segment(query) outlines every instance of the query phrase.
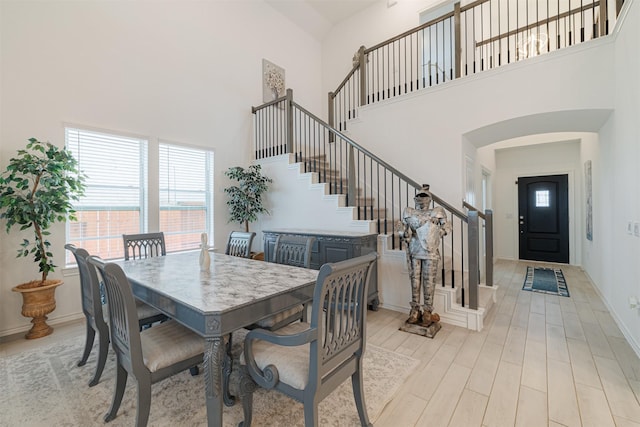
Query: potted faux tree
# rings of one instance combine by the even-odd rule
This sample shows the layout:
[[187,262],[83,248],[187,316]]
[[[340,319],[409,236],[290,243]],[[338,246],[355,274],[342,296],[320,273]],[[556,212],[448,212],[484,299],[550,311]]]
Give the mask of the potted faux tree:
[[250,165],[247,169],[237,166],[229,168],[225,173],[226,176],[233,180],[237,181],[237,185],[230,186],[224,189],[225,193],[229,196],[227,203],[230,213],[230,217],[229,222],[236,222],[244,225],[244,230],[249,233],[249,223],[257,220],[257,214],[269,214],[268,210],[263,206],[262,196],[268,189],[268,184],[272,182],[270,178],[263,176],[260,165]]
[[54,271],[53,255],[50,249],[51,244],[47,239],[51,225],[69,218],[74,219],[72,201],[77,200],[84,192],[84,176],[77,170],[77,162],[69,151],[58,147],[50,143],[31,138],[25,148],[18,151],[16,157],[11,158],[6,169],[0,177],[0,219],[5,220],[7,234],[16,226],[20,231],[30,229],[33,233],[33,239],[24,238],[17,252],[17,257],[26,257],[31,255],[38,265],[41,275],[40,279],[16,286],[11,290],[22,293],[23,299],[22,314],[27,317],[33,317],[33,325],[25,337],[29,339],[38,338],[51,334],[53,330],[46,322],[46,315],[55,309],[55,289],[63,281],[48,279],[49,273]]

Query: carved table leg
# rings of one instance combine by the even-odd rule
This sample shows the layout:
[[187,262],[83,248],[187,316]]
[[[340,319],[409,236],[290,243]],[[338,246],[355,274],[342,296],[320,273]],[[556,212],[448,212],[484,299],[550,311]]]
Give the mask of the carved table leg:
[[204,374],[206,394],[206,400],[208,424],[209,427],[222,427],[223,400],[222,385],[222,372],[224,353],[224,343],[222,337],[205,338],[204,365]]
[[232,334],[229,333],[223,363],[223,396],[224,402],[226,406],[233,406],[236,401],[234,396],[230,392],[229,384],[230,378],[233,368],[233,357],[231,353],[232,349]]
[[238,427],[250,427],[252,422],[252,414],[253,392],[257,389],[257,385],[251,377],[245,365],[238,365],[231,374],[229,384],[231,391],[242,403],[243,413],[244,417],[243,421],[238,424]]

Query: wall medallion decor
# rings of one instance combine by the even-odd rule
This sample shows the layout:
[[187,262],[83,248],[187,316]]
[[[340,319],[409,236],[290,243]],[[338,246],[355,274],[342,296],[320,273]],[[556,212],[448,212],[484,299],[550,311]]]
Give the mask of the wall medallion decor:
[[263,58],[262,63],[263,85],[263,102],[269,102],[285,95],[286,92],[285,87],[285,70],[282,68]]

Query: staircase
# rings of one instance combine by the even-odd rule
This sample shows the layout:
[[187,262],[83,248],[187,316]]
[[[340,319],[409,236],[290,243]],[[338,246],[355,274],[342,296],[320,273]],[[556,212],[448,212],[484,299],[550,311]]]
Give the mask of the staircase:
[[[326,183],[329,187],[329,193],[347,195],[349,182],[344,172],[338,170],[327,161],[326,155],[320,155],[301,159],[300,162],[304,172],[313,173],[317,174],[318,183]],[[375,197],[371,194],[365,195],[361,187],[357,186],[354,192],[355,198],[351,204],[347,199],[347,205],[356,207],[355,215],[357,220],[376,220],[386,218],[387,214],[387,208],[377,206]]]

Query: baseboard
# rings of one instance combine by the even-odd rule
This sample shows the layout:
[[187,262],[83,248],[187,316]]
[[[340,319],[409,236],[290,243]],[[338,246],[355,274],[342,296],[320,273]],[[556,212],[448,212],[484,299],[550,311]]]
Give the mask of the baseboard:
[[440,317],[442,322],[458,326],[475,331],[482,331],[483,327],[483,320],[485,313],[485,308],[480,307],[476,310],[463,307],[456,303],[456,289],[447,287],[437,287],[434,297],[434,306]]
[[640,343],[636,342],[633,336],[618,316],[616,312],[612,308],[606,298],[605,298],[588,273],[585,269],[581,269],[591,284],[596,293],[601,299],[620,330],[628,343],[633,350],[636,354],[639,359],[640,357]]
[[[17,338],[23,338],[24,334],[31,328],[31,324],[2,331],[0,331],[0,343],[2,343],[14,340]],[[78,321],[79,320],[83,320],[85,317],[83,313],[76,313],[47,320],[47,323],[51,326],[60,325]]]
[[[435,310],[440,316],[441,322],[480,332],[483,328],[483,320],[488,310],[480,306],[477,310],[462,307],[455,302],[456,294],[456,289],[437,287],[434,296],[434,306]],[[388,304],[381,303],[380,307],[386,309],[402,313],[409,314],[409,308]]]

